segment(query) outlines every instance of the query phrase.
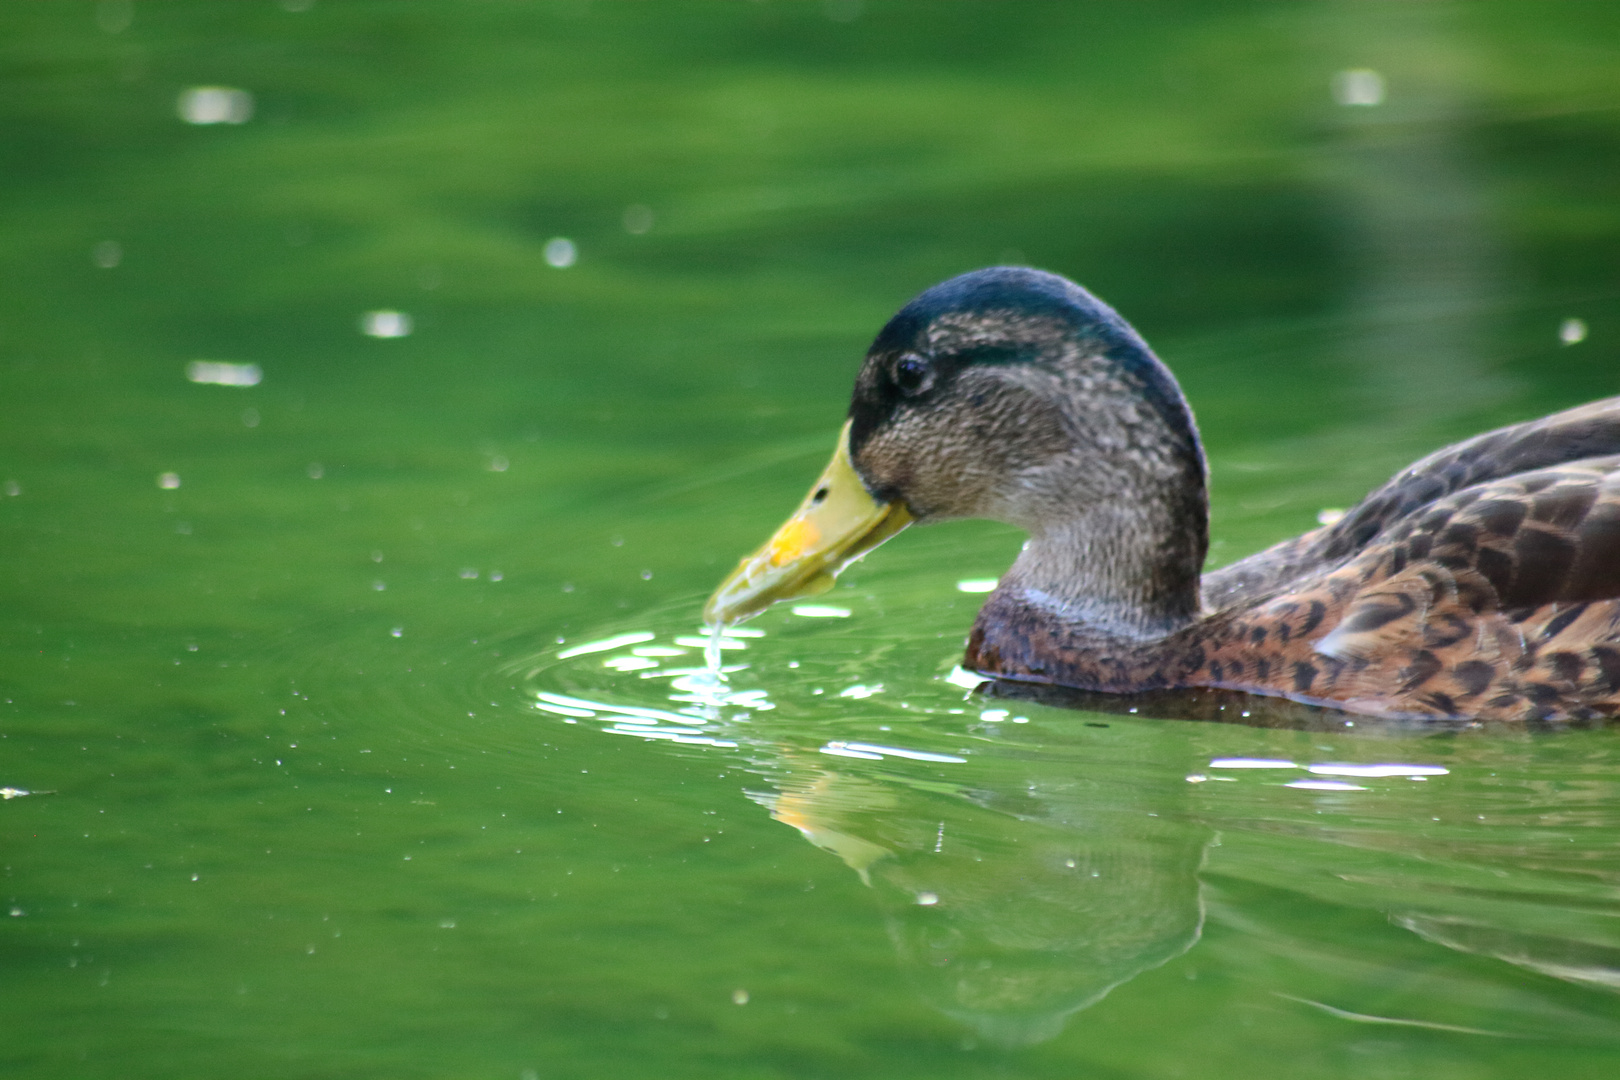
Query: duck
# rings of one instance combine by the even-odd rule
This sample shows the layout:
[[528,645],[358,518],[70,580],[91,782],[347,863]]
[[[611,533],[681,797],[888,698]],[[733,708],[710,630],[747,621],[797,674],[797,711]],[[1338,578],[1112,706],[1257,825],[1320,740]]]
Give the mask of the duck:
[[1210,472],[1194,415],[1175,378],[1136,330],[1104,302],[1063,276],[1033,268],[1002,266],[967,272],[921,292],[884,326],[864,358],[831,462],[792,516],[720,584],[703,609],[711,626],[734,625],[781,601],[823,592],[842,569],[910,525],[983,517],[1021,528],[1029,539],[977,613],[961,666],[987,679],[1114,695],[1202,689],[1281,698],[1356,714],[1400,720],[1587,724],[1620,714],[1620,396],[1492,431],[1433,453],[1398,473],[1335,521],[1208,573]]

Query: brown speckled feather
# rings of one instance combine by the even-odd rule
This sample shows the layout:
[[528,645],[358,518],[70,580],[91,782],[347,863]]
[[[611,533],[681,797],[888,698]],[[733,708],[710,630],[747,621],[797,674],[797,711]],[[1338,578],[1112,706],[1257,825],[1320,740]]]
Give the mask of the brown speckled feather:
[[1206,616],[1161,640],[1136,643],[1097,636],[1007,595],[991,596],[968,645],[969,666],[1004,676],[1116,692],[1202,685],[1271,694],[1382,716],[1500,720],[1588,720],[1620,714],[1620,399],[1611,399],[1475,438],[1419,461],[1373,493],[1341,521],[1205,577]]

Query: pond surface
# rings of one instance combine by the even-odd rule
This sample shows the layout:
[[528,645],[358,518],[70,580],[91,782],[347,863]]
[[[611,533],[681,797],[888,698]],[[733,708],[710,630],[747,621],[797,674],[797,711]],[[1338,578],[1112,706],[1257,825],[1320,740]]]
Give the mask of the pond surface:
[[1611,1077],[1620,1063],[1620,748],[1615,731],[1414,733],[1326,723],[1278,728],[1066,709],[972,693],[951,675],[978,601],[1022,538],[986,522],[908,531],[813,604],[771,610],[725,641],[726,691],[703,689],[698,618],[707,591],[792,508],[831,450],[862,350],[893,310],[926,285],[975,266],[1024,262],[1069,274],[1119,307],[1177,372],[1200,418],[1213,468],[1215,564],[1307,529],[1422,453],[1475,432],[1620,391],[1620,17],[1612,3],[1240,4],[707,3],[290,3],[8,5],[0,20],[0,657],[0,1065],[9,1077],[58,1077]]

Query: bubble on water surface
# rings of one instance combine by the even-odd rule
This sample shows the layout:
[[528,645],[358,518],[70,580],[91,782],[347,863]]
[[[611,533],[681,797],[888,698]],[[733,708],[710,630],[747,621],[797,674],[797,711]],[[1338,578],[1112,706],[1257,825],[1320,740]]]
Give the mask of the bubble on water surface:
[[94,265],[103,269],[112,269],[120,265],[123,257],[123,249],[121,244],[113,240],[107,240],[97,243],[92,249],[91,258]]
[[998,583],[998,578],[979,578],[975,579],[965,579],[957,581],[956,588],[959,592],[974,594],[990,593],[995,589]]
[[1572,345],[1584,341],[1588,335],[1588,326],[1584,320],[1577,318],[1568,318],[1561,323],[1558,336],[1563,345]]
[[157,478],[157,486],[162,489],[167,490],[171,490],[178,489],[181,485],[181,478],[176,472],[163,472]]

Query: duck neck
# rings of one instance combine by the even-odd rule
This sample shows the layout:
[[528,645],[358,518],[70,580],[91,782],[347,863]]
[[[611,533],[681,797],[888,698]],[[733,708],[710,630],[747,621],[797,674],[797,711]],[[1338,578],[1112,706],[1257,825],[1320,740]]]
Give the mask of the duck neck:
[[1031,537],[997,589],[1005,598],[1041,612],[1090,637],[1128,642],[1159,640],[1197,620],[1201,613],[1200,576],[1206,548],[1207,510],[1200,469],[1194,490],[1136,493],[1084,508],[1066,520],[1031,530]]

